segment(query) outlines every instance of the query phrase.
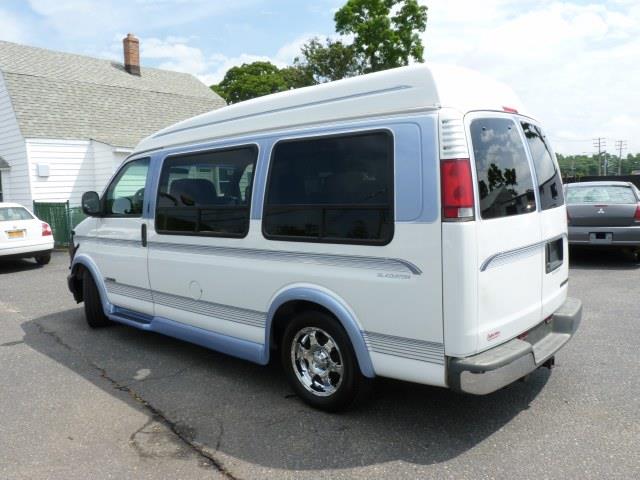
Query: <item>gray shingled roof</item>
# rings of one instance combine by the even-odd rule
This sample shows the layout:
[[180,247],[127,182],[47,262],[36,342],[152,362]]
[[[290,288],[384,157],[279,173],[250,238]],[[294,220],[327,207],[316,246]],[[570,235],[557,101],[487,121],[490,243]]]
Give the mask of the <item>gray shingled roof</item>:
[[24,138],[93,139],[116,146],[133,147],[142,139],[155,131],[187,118],[224,106],[225,101],[192,75],[151,68],[141,68],[141,76],[131,75],[124,70],[123,64],[107,60],[49,50],[0,41],[0,67]]

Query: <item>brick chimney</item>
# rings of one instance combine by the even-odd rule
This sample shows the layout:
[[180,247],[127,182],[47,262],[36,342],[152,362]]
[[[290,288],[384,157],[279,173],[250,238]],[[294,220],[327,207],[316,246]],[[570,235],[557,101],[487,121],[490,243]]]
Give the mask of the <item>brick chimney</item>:
[[130,74],[139,76],[141,75],[140,68],[139,41],[133,34],[129,33],[123,40],[125,70]]

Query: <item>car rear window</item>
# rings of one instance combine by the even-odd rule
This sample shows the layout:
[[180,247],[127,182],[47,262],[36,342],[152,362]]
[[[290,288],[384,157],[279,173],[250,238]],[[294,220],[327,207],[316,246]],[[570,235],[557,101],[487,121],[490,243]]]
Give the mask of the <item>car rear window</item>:
[[566,199],[568,204],[590,203],[599,204],[597,203],[616,204],[632,204],[638,202],[632,188],[625,186],[616,186],[610,185],[608,186],[571,186],[567,188],[567,192]]
[[10,221],[29,220],[34,218],[25,208],[21,207],[0,207],[0,221]]
[[523,121],[521,124],[524,131],[533,161],[537,179],[541,208],[543,210],[551,209],[564,204],[562,184],[561,177],[555,163],[553,154],[541,130],[538,126]]
[[497,218],[527,213],[536,210],[533,181],[531,171],[520,134],[514,121],[504,118],[481,118],[471,121],[470,129],[476,166],[481,215],[485,219]]

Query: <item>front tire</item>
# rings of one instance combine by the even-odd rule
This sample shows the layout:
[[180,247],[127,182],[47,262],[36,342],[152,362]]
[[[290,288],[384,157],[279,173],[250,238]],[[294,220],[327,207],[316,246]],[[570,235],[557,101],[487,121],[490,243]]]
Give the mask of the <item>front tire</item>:
[[85,270],[83,274],[83,296],[86,321],[91,328],[101,328],[111,325],[112,323],[104,313],[101,300],[100,295],[92,275],[88,270]]
[[316,311],[307,311],[296,316],[288,325],[283,335],[281,347],[281,359],[288,381],[298,396],[312,407],[331,412],[335,412],[346,409],[367,395],[371,381],[362,375],[352,346],[348,336],[342,327],[333,317],[325,313]]
[[37,264],[42,266],[47,264],[50,263],[51,258],[51,254],[50,253],[46,253],[46,254],[39,255],[35,257],[34,257]]

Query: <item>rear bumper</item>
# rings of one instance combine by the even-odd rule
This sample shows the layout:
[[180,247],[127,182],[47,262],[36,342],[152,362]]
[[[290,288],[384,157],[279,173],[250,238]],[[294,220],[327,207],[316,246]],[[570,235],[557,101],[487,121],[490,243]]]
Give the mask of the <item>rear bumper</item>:
[[582,303],[579,299],[568,298],[562,306],[556,311],[548,322],[543,322],[531,330],[526,340],[514,339],[496,347],[471,357],[448,359],[448,386],[454,390],[472,394],[483,395],[491,393],[525,376],[544,364],[555,355],[557,351],[569,341],[576,331],[580,323],[582,315]]
[[[634,226],[612,227],[578,226],[568,226],[568,236],[569,244],[574,245],[613,246],[640,246],[640,224]],[[590,233],[611,233],[611,242],[596,241],[592,241]]]
[[0,247],[0,259],[21,258],[26,258],[49,253],[53,250],[54,246],[53,239],[49,242],[27,245],[13,246],[10,248],[4,247]]

